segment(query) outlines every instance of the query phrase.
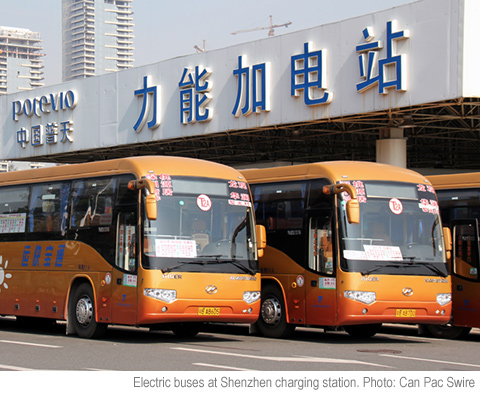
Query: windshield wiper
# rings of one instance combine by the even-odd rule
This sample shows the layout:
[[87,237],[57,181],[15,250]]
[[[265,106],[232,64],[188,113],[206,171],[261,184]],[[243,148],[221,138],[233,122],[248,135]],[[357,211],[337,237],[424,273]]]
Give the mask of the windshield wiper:
[[424,266],[438,275],[443,277],[447,277],[448,275],[430,263],[418,261],[414,261],[415,257],[406,257],[406,259],[410,259],[410,261],[406,261],[395,263],[390,263],[379,265],[372,269],[365,271],[361,272],[362,276],[368,275],[371,273],[386,267],[398,268],[407,267]]
[[409,257],[404,257],[404,262],[407,258],[408,259],[410,260],[409,265],[420,265],[424,266],[440,276],[445,277],[449,276],[448,275],[438,268],[432,264],[427,262],[417,261],[414,260],[418,257],[411,256]]
[[246,266],[235,260],[227,261],[245,272],[253,276],[256,274],[255,270],[252,269]]
[[374,268],[369,270],[363,271],[361,273],[362,277],[363,276],[369,275],[369,274],[381,269],[382,268],[391,265],[378,265]]
[[167,273],[172,271],[185,265],[187,264],[184,262],[182,262],[182,263],[165,268],[160,269],[161,272],[163,273]]
[[[381,269],[387,267],[399,268],[403,267],[410,266],[413,264],[413,259],[415,259],[415,257],[405,257],[405,259],[396,263],[393,262],[384,264],[377,264],[374,268],[369,270],[363,271],[360,273],[364,276]],[[410,261],[405,261],[406,259],[410,259]]]
[[167,273],[171,271],[181,267],[185,265],[194,264],[202,265],[220,263],[222,262],[218,258],[222,255],[209,255],[204,257],[214,257],[217,259],[215,260],[197,260],[185,261],[181,261],[176,265],[161,269],[162,273]]
[[213,260],[201,259],[189,261],[179,261],[179,264],[169,267],[161,269],[162,273],[167,273],[171,271],[181,267],[185,265],[202,265],[215,264],[230,263],[234,265],[235,267],[239,268],[244,272],[249,274],[253,276],[256,274],[255,270],[248,267],[235,260],[220,260],[221,254],[219,255],[208,255],[203,257],[207,257],[216,258]]
[[425,262],[417,262],[416,264],[422,265],[429,269],[440,276],[444,277],[444,278],[448,276],[449,275],[445,273],[435,266],[429,263]]

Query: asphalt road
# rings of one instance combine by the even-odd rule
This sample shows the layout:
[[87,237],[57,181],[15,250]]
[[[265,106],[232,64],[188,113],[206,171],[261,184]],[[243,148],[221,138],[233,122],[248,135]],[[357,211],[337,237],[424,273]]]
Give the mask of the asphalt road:
[[384,326],[383,331],[371,339],[360,341],[354,339],[344,332],[326,332],[316,329],[297,329],[290,339],[269,339],[250,335],[247,325],[211,325],[193,339],[179,339],[169,331],[153,331],[124,327],[110,327],[104,339],[90,340],[65,335],[65,324],[60,323],[46,328],[23,327],[12,318],[0,318],[0,394],[10,396],[17,401],[30,401],[48,396],[49,402],[60,401],[110,400],[121,401],[144,400],[184,400],[203,401],[224,400],[229,402],[251,400],[292,400],[299,398],[315,400],[349,400],[375,402],[389,400],[430,400],[451,402],[460,396],[466,400],[477,400],[480,389],[480,330],[475,330],[464,340],[446,340],[421,337],[414,326]]
[[124,327],[110,327],[105,337],[99,340],[89,340],[65,335],[65,325],[60,323],[48,328],[34,328],[21,326],[10,317],[0,318],[0,371],[46,370],[145,371],[242,371],[246,370],[269,371],[389,371],[480,371],[480,330],[475,330],[464,340],[448,340],[420,337],[414,326],[384,326],[382,332],[369,339],[359,341],[342,332],[326,332],[316,329],[297,329],[290,339],[271,339],[250,335],[247,326],[235,325],[212,325],[195,337],[188,339],[178,339],[170,331],[153,331]]

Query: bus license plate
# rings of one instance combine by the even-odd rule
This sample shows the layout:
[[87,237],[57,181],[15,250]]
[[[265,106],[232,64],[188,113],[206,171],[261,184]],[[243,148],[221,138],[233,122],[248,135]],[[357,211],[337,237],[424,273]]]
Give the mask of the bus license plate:
[[396,317],[406,317],[404,318],[415,317],[416,315],[416,310],[414,309],[396,309]]
[[199,307],[198,311],[198,315],[205,316],[219,316],[220,314],[220,308],[204,307]]

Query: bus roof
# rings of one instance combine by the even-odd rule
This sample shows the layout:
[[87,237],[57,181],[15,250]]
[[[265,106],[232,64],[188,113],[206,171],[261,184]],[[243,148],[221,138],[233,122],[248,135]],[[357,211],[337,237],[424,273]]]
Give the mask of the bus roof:
[[241,171],[251,184],[256,183],[275,181],[296,180],[320,178],[327,178],[334,182],[349,180],[382,180],[421,183],[426,182],[426,178],[419,173],[406,169],[390,165],[370,162],[350,161],[332,161],[307,164],[258,169],[246,169]]
[[469,188],[480,187],[480,172],[473,172],[469,173],[458,173],[454,174],[434,175],[426,176],[431,182],[433,186],[437,189],[456,188]]
[[133,173],[139,178],[153,172],[157,175],[164,174],[183,176],[193,176],[202,177],[221,178],[229,180],[246,180],[238,171],[228,166],[212,162],[190,158],[167,156],[141,156],[136,157],[117,159],[79,164],[65,165],[35,169],[0,173],[0,186],[25,183],[30,183],[44,181],[48,180],[53,181],[71,179],[83,177],[101,176],[128,173]]

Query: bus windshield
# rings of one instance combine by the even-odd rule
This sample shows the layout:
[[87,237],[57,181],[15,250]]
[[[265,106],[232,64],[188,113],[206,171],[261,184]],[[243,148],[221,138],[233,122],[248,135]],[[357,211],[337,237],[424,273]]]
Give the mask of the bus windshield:
[[356,189],[360,207],[360,224],[348,224],[346,217],[345,206],[349,196],[345,193],[340,196],[338,205],[340,221],[340,237],[342,268],[348,271],[359,272],[365,275],[372,273],[378,274],[429,275],[444,277],[448,275],[443,244],[443,235],[436,196],[432,186],[424,184],[417,184],[390,182],[356,181],[351,183]]
[[167,272],[229,272],[253,274],[259,272],[255,250],[255,229],[247,183],[243,182],[189,177],[168,177],[158,182],[157,207],[157,220],[153,221],[143,218],[143,268],[157,269]]

